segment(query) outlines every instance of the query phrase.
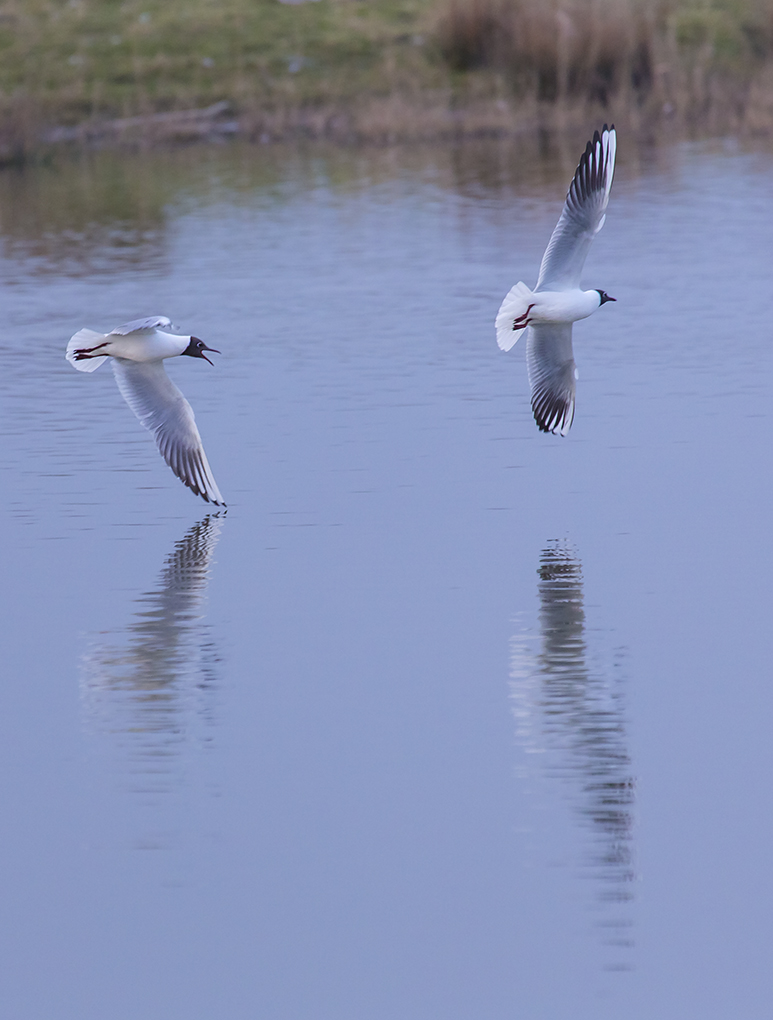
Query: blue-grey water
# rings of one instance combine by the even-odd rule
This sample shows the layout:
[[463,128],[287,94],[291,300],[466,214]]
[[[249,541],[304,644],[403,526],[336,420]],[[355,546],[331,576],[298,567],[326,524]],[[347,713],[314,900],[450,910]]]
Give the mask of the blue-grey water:
[[[584,280],[618,298],[574,329],[579,378],[575,425],[566,440],[539,433],[530,414],[524,348],[498,352],[492,318],[514,281],[533,283],[579,149],[538,155],[483,145],[455,151],[289,152],[240,147],[140,156],[108,154],[0,174],[0,404],[2,672],[0,726],[0,1015],[11,1020],[588,1020],[770,1018],[773,998],[773,693],[771,659],[773,352],[773,155],[716,144],[634,153],[624,137],[606,225],[589,256]],[[83,325],[99,330],[147,314],[166,314],[222,352],[214,368],[189,358],[168,368],[191,402],[228,511],[214,513],[173,478],[119,394],[107,365],[91,376],[74,372],[62,358],[67,338]]]

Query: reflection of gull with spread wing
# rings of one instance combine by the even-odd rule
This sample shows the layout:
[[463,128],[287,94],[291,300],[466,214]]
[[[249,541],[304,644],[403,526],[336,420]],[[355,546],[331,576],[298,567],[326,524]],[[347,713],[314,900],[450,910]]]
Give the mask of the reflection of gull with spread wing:
[[202,621],[212,556],[224,519],[219,515],[210,515],[189,529],[167,557],[156,587],[137,598],[138,607],[126,628],[126,641],[93,645],[84,658],[82,689],[89,730],[124,735],[135,760],[154,759],[153,771],[155,788],[167,788],[163,776],[171,770],[158,767],[162,758],[179,754],[175,747],[186,742],[202,721],[208,729],[207,692],[215,686],[217,659],[208,626]]
[[[604,883],[601,899],[623,902],[631,899],[634,783],[626,740],[624,712],[620,694],[602,671],[591,666],[586,634],[581,565],[574,551],[555,542],[542,551],[539,569],[541,651],[535,656],[527,651],[524,641],[516,639],[513,646],[512,691],[520,741],[526,752],[543,752],[537,760],[545,775],[570,781],[576,808],[591,830],[591,851],[583,865],[591,875]],[[627,926],[624,920],[605,919],[604,923],[617,929]],[[613,941],[625,945],[621,931]]]

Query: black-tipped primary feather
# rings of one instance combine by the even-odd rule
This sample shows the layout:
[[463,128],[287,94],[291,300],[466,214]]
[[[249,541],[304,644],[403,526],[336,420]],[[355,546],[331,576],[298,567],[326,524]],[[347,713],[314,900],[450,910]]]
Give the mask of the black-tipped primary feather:
[[563,210],[544,255],[535,292],[573,289],[579,286],[581,273],[592,241],[603,225],[614,173],[616,150],[616,133],[614,127],[604,126],[601,133],[595,131],[592,141],[588,142],[570,185]]
[[576,372],[572,346],[572,324],[568,323],[531,325],[527,332],[527,365],[532,395],[532,408],[535,420],[542,431],[566,436],[573,421],[575,404]]
[[176,476],[197,495],[216,505],[225,505],[208,463],[190,405],[176,385],[170,380],[161,361],[135,362],[120,358],[112,358],[112,364],[119,390],[142,424],[153,433],[160,452]]

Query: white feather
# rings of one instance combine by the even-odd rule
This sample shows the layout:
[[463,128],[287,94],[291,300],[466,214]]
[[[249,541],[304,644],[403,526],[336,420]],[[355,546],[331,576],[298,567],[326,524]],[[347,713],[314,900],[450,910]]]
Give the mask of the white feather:
[[579,288],[582,270],[593,239],[603,226],[615,169],[616,147],[616,132],[613,128],[604,130],[593,142],[589,142],[572,180],[561,215],[544,254],[535,291],[557,291]]
[[517,341],[523,330],[514,328],[518,324],[516,320],[525,315],[531,302],[532,292],[525,283],[520,282],[513,286],[503,301],[496,318],[496,329],[498,346],[504,351],[510,350]]
[[167,316],[154,316],[141,319],[135,320],[117,327],[112,330],[110,335],[128,336],[134,333],[148,333],[159,329],[163,330],[172,327],[172,322]]
[[68,343],[66,351],[66,360],[77,370],[83,372],[93,372],[107,359],[107,355],[103,356],[95,356],[79,359],[75,359],[75,351],[87,348],[92,348],[106,340],[106,335],[94,331],[87,328],[83,328],[73,335]]
[[113,357],[112,364],[119,390],[143,426],[153,433],[160,452],[177,477],[196,494],[217,505],[225,505],[211,471],[195,421],[193,410],[179,389],[169,378],[161,360],[140,363]]

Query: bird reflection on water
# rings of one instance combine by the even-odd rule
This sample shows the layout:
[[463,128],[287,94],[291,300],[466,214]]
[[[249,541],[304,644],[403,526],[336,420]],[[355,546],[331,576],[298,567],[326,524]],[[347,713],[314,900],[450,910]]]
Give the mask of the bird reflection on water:
[[166,558],[157,586],[136,598],[137,607],[125,629],[125,641],[94,643],[84,657],[81,688],[86,728],[94,735],[110,735],[111,745],[119,744],[129,758],[132,787],[137,791],[152,794],[168,792],[180,777],[180,759],[187,745],[205,745],[212,737],[214,697],[217,686],[218,656],[210,628],[203,620],[206,595],[214,549],[223,524],[224,515],[212,514],[190,528]]
[[[619,681],[614,677],[615,666],[607,671],[592,664],[601,656],[586,632],[582,570],[576,551],[556,541],[542,551],[538,572],[540,651],[533,653],[527,634],[513,640],[511,691],[519,741],[530,762],[522,774],[525,779],[561,780],[568,784],[571,801],[591,836],[580,866],[581,873],[598,881],[598,903],[604,907],[600,923],[608,933],[607,944],[623,948],[630,947],[630,920],[617,909],[633,899],[632,883],[634,879],[632,833],[635,790],[625,728],[625,712]],[[615,964],[614,969],[627,969],[627,964]]]

